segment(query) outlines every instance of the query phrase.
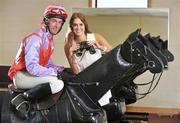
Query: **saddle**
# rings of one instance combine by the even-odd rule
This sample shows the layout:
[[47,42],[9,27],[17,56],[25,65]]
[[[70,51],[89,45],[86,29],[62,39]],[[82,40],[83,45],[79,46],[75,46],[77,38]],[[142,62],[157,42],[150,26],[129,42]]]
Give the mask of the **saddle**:
[[[51,96],[38,100],[37,100],[34,102],[33,103],[28,101],[27,101],[23,103],[27,103],[30,107],[30,105],[33,106],[34,109],[37,110],[46,110],[53,106],[54,105],[55,105],[61,94],[62,93],[58,93],[56,94],[52,94]],[[11,101],[19,94],[23,93],[28,90],[26,89],[17,89],[13,83],[12,83],[8,85],[8,89],[10,93],[13,97]],[[18,101],[17,103],[19,103]]]
[[105,110],[92,100],[81,87],[82,86],[72,85],[67,85],[65,91],[70,102],[71,108],[71,113],[72,119],[73,119],[78,122],[95,123],[97,123],[97,121],[106,122],[107,122],[107,118]]

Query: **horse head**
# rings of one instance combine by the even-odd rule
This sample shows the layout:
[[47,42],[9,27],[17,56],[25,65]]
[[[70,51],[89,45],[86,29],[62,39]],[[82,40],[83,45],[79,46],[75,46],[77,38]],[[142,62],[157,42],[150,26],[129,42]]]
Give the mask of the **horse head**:
[[[146,71],[148,70],[152,73],[154,74],[153,78],[151,82],[152,83],[143,83],[143,85],[145,85],[153,83],[155,74],[157,73],[161,73],[159,77],[161,77],[161,75],[163,71],[163,69],[168,67],[168,62],[170,62],[174,60],[174,56],[173,55],[167,48],[167,41],[163,41],[160,37],[160,36],[155,37],[151,37],[149,33],[144,36],[140,34],[141,30],[142,29],[137,29],[136,31],[132,32],[121,46],[121,56],[128,62],[135,65],[135,67],[129,71],[129,74],[122,79],[113,89],[111,89],[113,96],[119,98],[124,98],[126,102],[126,104],[130,104],[136,102],[137,98],[136,96],[136,92],[138,88],[138,85],[134,83],[134,79],[138,76],[142,74]],[[145,95],[149,94],[153,89],[154,91],[154,87],[150,88],[148,93],[140,94],[144,96],[140,96],[145,98],[144,94]],[[157,84],[159,80],[160,79],[158,79]]]
[[173,55],[168,49],[168,40],[163,41],[160,37],[160,36],[155,37],[151,37],[149,33],[148,35],[144,36],[147,38],[148,38],[148,39],[159,52],[165,56],[168,62],[172,62],[174,60],[174,56]]
[[138,28],[135,32],[131,33],[124,43],[122,44],[121,49],[121,54],[124,59],[129,62],[135,64],[143,65],[143,67],[144,67],[152,73],[158,73],[162,72],[165,65],[167,65],[167,61],[163,55],[154,47],[148,39],[140,34],[141,30],[139,29]]

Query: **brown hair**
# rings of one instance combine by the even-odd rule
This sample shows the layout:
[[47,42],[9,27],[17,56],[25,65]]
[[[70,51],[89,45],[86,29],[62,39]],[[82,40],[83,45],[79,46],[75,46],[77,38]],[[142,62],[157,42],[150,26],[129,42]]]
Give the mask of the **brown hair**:
[[90,33],[92,32],[89,30],[88,24],[86,20],[86,17],[81,13],[73,13],[71,17],[70,21],[69,25],[70,24],[71,31],[72,31],[73,25],[74,20],[77,18],[79,18],[83,23],[85,27],[85,34]]

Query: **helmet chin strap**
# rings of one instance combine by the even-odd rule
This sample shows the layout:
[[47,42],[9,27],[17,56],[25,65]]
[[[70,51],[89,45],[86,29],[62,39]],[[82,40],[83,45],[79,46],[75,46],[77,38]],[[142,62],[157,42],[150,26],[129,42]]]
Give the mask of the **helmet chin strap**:
[[48,31],[53,35],[54,35],[58,34],[61,30],[63,26],[64,23],[63,23],[60,28],[56,34],[52,34],[50,30],[48,25],[45,25],[46,31],[47,32]]
[[43,20],[45,24],[46,33],[49,29],[49,25],[48,27],[49,21],[49,20],[46,16]]
[[64,24],[63,22],[60,28],[57,33],[58,34],[61,30]]

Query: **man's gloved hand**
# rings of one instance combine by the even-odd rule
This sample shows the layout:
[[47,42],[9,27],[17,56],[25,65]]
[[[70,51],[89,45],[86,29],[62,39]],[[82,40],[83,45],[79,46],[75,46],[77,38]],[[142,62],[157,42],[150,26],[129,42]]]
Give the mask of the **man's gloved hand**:
[[76,75],[71,72],[73,71],[69,68],[65,68],[62,72],[57,72],[57,77],[59,80],[63,80],[65,82],[72,82],[73,79]]
[[59,80],[63,80],[62,77],[61,73],[62,74],[63,73],[58,71],[57,73],[57,77]]

